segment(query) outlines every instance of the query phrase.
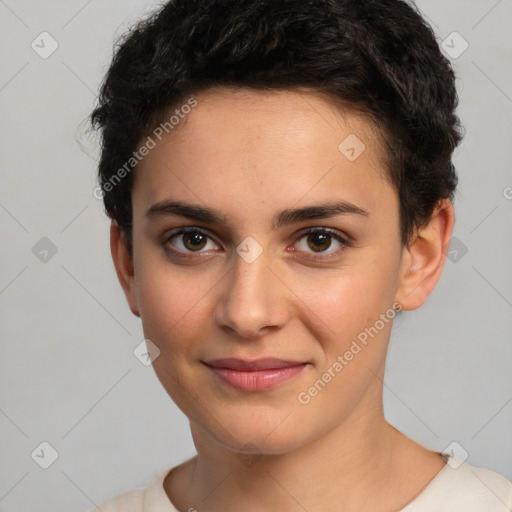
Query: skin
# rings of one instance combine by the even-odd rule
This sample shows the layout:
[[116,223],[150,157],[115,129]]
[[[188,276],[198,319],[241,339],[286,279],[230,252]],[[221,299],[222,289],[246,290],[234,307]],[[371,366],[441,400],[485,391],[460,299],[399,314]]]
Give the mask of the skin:
[[[377,133],[368,120],[348,110],[341,112],[324,96],[307,90],[262,92],[216,88],[197,94],[198,106],[139,163],[132,193],[134,258],[129,257],[120,228],[112,221],[111,249],[116,271],[132,312],[142,319],[144,334],[161,352],[152,365],[163,387],[189,419],[197,455],[174,469],[163,482],[168,497],[179,510],[226,511],[397,511],[415,498],[446,464],[439,454],[407,438],[384,419],[382,400],[384,368],[392,321],[388,323],[305,405],[297,397],[313,385],[362,332],[398,303],[404,311],[416,309],[425,302],[441,275],[455,219],[452,202],[445,199],[406,249],[399,244],[399,195],[384,178],[383,155]],[[239,391],[220,381],[201,361],[223,357],[257,358],[274,357],[309,363],[301,373],[271,390],[257,392]],[[271,218],[277,211],[339,200],[349,201],[369,211],[367,216],[346,215],[302,221],[272,229]],[[144,214],[149,207],[165,198],[216,208],[226,216],[225,224],[213,224],[173,215],[149,219]],[[305,228],[330,228],[353,242],[344,248],[333,236],[324,245],[303,235]],[[349,134],[355,134],[367,147],[355,161],[348,160],[337,147]],[[209,233],[197,250],[183,234],[170,239],[171,230],[185,226],[201,228]],[[248,237],[253,237],[264,251],[250,264],[235,249]],[[169,246],[196,259],[172,256]]]

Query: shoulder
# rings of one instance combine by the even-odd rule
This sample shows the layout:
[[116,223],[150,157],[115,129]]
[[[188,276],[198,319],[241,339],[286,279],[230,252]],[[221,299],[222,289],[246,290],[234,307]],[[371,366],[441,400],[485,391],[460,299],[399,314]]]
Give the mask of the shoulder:
[[510,512],[512,508],[512,483],[502,475],[487,468],[475,466],[456,456],[452,455],[444,459],[448,462],[441,471],[430,483],[420,496],[403,509],[402,512],[430,512],[434,510],[443,510],[443,512]]
[[108,500],[97,507],[88,512],[144,512],[144,499],[146,487],[139,487],[139,488],[126,492]]
[[158,509],[167,512],[174,512],[176,510],[168,498],[163,487],[163,482],[166,475],[173,469],[171,468],[160,472],[152,481],[150,481],[147,485],[141,486],[112,498],[93,509],[87,512],[152,512]]
[[459,459],[452,468],[452,482],[454,486],[454,493],[458,500],[457,504],[464,507],[467,512],[509,512],[512,508],[512,482],[502,475],[487,468],[472,465]]

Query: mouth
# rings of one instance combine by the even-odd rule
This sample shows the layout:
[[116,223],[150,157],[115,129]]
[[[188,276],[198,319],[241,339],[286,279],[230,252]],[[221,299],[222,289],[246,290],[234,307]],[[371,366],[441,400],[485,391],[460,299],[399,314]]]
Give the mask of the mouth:
[[308,363],[271,358],[267,358],[255,360],[247,360],[232,358],[225,358],[206,361],[202,361],[212,372],[217,377],[223,382],[239,390],[254,391],[260,391],[272,388],[287,381],[302,372]]

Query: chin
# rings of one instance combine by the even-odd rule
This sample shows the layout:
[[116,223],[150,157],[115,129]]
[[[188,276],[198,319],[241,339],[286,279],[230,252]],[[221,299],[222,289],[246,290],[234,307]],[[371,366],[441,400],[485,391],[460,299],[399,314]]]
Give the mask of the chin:
[[285,424],[288,420],[283,421],[282,415],[277,421],[259,420],[253,418],[250,422],[243,418],[238,421],[233,416],[229,423],[224,425],[225,430],[217,425],[208,425],[207,429],[218,442],[227,448],[241,454],[271,454],[276,455],[288,453],[308,443],[311,434],[305,431],[304,426],[295,425],[291,423]]

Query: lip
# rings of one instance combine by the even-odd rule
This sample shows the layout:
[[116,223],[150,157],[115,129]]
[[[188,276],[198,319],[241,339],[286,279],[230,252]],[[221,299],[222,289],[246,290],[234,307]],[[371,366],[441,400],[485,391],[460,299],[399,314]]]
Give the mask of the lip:
[[203,362],[214,374],[224,382],[237,389],[251,391],[260,391],[272,388],[277,386],[297,375],[303,370],[308,363],[271,358],[267,358],[255,360],[246,360],[234,358],[223,358]]
[[212,367],[219,368],[223,368],[242,371],[253,371],[260,370],[277,369],[301,365],[306,363],[298,361],[283,360],[276,358],[264,358],[253,360],[247,360],[236,358],[224,358],[213,360],[205,361],[205,364]]

